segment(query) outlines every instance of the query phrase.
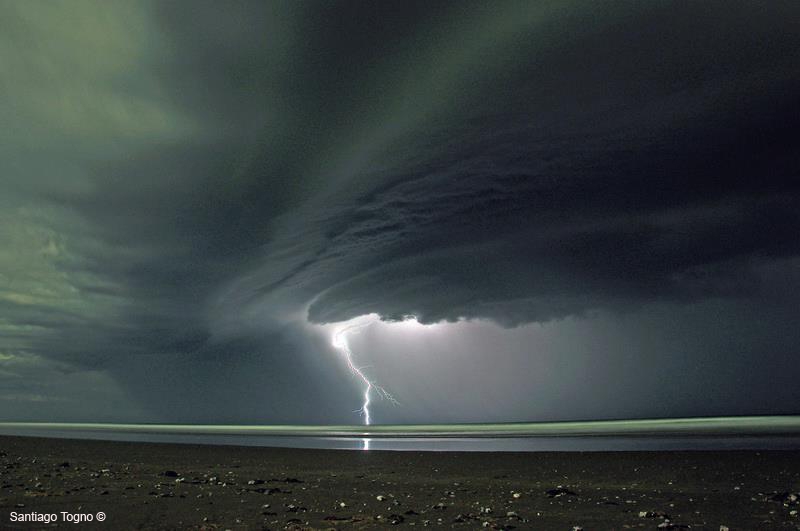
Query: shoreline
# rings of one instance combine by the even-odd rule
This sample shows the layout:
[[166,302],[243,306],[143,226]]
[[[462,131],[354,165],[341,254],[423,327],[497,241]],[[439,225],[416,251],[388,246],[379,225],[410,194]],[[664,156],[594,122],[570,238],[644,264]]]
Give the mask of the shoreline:
[[616,420],[438,424],[428,425],[259,425],[123,423],[20,422],[0,422],[0,431],[25,430],[35,436],[36,431],[67,431],[166,434],[232,435],[249,435],[306,437],[397,438],[427,437],[448,438],[470,437],[474,438],[567,437],[672,436],[800,436],[800,415],[776,415],[767,416],[701,417]]

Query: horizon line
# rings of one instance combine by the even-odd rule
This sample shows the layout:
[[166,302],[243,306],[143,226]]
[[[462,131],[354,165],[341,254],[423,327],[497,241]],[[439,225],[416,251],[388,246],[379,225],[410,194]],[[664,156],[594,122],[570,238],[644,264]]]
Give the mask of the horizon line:
[[763,415],[757,416],[697,417],[614,420],[560,421],[485,423],[346,425],[302,425],[280,424],[268,425],[246,424],[199,424],[80,422],[0,422],[0,435],[6,430],[127,433],[172,434],[183,435],[243,435],[285,437],[402,438],[426,437],[439,438],[469,437],[520,438],[536,437],[669,435],[698,436],[728,435],[733,436],[784,435],[800,435],[800,415]]

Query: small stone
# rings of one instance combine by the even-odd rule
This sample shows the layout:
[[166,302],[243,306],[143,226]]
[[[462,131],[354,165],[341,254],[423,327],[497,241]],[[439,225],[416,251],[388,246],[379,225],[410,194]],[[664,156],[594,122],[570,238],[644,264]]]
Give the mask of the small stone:
[[512,493],[512,497],[516,499],[520,498],[521,497],[521,493],[517,492],[513,492],[515,493]]
[[657,511],[641,511],[638,513],[640,518],[660,518],[664,519],[669,520],[669,515],[663,512]]
[[383,501],[387,498],[386,497],[382,495],[378,495],[377,497],[376,495],[376,500],[379,501]]
[[561,486],[555,487],[557,488],[547,490],[546,493],[548,496],[552,498],[564,496],[574,496],[578,495],[574,492]]
[[513,511],[508,511],[506,515],[507,518],[518,518],[519,516],[517,512]]
[[344,508],[348,505],[344,502],[340,502],[339,505],[340,508]]

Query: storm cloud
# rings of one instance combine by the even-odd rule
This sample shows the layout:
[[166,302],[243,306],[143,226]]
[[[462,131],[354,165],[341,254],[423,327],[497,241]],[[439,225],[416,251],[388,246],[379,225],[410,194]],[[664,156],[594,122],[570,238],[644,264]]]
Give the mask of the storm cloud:
[[[403,346],[374,368],[385,383],[407,368],[430,362],[428,388],[395,378],[407,408],[384,416],[402,421],[561,418],[754,412],[735,392],[756,360],[773,360],[750,380],[767,411],[788,412],[798,396],[781,361],[795,355],[800,230],[800,40],[795,25],[800,8],[793,2],[618,3],[555,2],[403,2],[251,3],[11,2],[1,6],[0,57],[3,65],[0,146],[0,376],[8,392],[0,395],[4,416],[134,418],[197,421],[345,422],[357,392],[316,327],[375,312],[387,321],[452,322],[461,338],[490,334],[497,341],[462,353],[463,368],[444,342],[417,347],[430,361],[402,354]],[[567,405],[541,398],[586,382],[569,370],[556,370],[562,363],[579,371],[598,363],[606,382],[632,382],[647,366],[687,381],[685,397],[631,409],[648,390],[636,383],[617,396],[590,384],[584,401]],[[516,384],[522,398],[481,411],[479,401],[441,407],[441,383],[474,376],[512,359],[493,385]],[[535,392],[513,378],[543,364],[553,369]],[[86,405],[106,397],[131,405],[96,412]],[[526,346],[541,333],[551,341],[533,353]],[[63,383],[56,395],[45,390],[56,380]]]

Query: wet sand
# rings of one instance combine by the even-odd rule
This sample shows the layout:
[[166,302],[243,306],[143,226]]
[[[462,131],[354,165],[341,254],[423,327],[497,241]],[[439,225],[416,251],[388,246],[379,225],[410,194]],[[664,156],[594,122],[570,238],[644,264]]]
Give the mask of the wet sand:
[[[2,436],[0,440],[0,529],[39,529],[53,527],[111,529],[373,529],[409,526],[417,527],[513,529],[678,529],[800,529],[797,495],[800,491],[800,454],[792,451],[521,453],[400,452],[321,450],[115,442]],[[31,515],[57,515],[51,524],[11,521]],[[80,526],[64,521],[65,515],[93,515],[93,521]],[[97,523],[97,512],[105,513],[105,522]]]

